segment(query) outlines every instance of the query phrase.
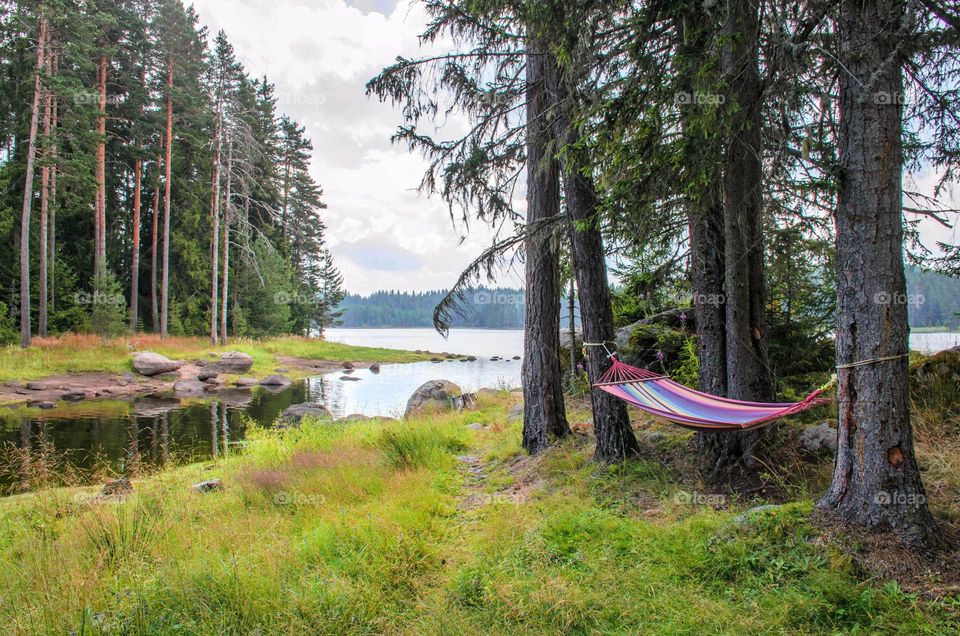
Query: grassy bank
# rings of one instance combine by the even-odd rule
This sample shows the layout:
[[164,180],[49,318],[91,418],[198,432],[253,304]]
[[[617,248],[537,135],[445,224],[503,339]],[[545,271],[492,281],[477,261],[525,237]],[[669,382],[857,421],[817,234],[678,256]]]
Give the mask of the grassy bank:
[[192,359],[205,358],[209,354],[237,350],[251,355],[254,360],[253,373],[270,374],[280,365],[279,359],[286,356],[311,360],[342,361],[364,361],[389,363],[425,360],[428,356],[403,351],[353,346],[297,337],[288,337],[265,340],[234,340],[227,347],[211,346],[207,339],[173,337],[163,340],[153,335],[140,335],[135,337],[106,340],[90,335],[69,335],[58,338],[35,339],[32,347],[26,350],[11,346],[0,349],[0,381],[16,380],[27,381],[68,373],[99,372],[120,373],[131,370],[131,353],[135,351],[153,351],[174,359]]
[[[312,423],[288,432],[255,431],[244,455],[166,472],[136,483],[136,494],[123,503],[88,501],[92,491],[60,490],[0,500],[0,630],[24,633],[406,633],[411,634],[508,633],[952,633],[956,628],[960,600],[955,595],[932,600],[889,583],[861,580],[850,558],[828,542],[817,541],[808,521],[811,505],[807,499],[742,516],[755,503],[701,494],[664,458],[682,450],[685,438],[671,428],[664,437],[644,436],[645,459],[607,470],[590,463],[590,437],[580,433],[540,458],[528,459],[519,451],[519,423],[506,421],[512,396],[483,397],[480,410],[406,422],[338,425]],[[224,479],[224,491],[203,495],[192,492],[189,485],[215,476]]]

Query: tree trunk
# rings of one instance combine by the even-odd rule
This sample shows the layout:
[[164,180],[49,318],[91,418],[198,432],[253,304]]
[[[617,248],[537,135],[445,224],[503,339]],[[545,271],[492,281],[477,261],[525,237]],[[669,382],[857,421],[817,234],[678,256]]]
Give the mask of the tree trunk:
[[232,219],[232,210],[231,206],[232,194],[233,138],[230,138],[228,146],[226,195],[225,199],[222,253],[222,283],[220,321],[220,345],[227,345],[228,296],[229,284],[229,236]]
[[[765,337],[764,276],[764,243],[762,227],[761,100],[758,65],[759,31],[759,6],[751,0],[733,0],[727,3],[728,11],[723,31],[723,69],[729,85],[727,107],[729,128],[724,155],[723,193],[724,260],[726,396],[736,399],[765,402],[773,400],[773,382],[768,360]],[[713,479],[718,479],[734,465],[742,465],[752,470],[756,464],[752,451],[761,438],[775,430],[773,425],[754,431],[701,434],[697,442],[714,463]]]
[[173,88],[174,68],[172,55],[168,55],[167,66],[167,80],[166,84],[168,97],[167,102],[165,156],[165,190],[164,213],[163,246],[162,267],[160,332],[162,339],[166,339],[168,332],[169,288],[169,259],[170,237],[171,189],[172,132],[173,106]]
[[910,419],[908,385],[908,309],[903,261],[902,176],[902,68],[895,35],[905,14],[904,4],[897,0],[870,0],[842,3],[839,22],[840,54],[840,115],[839,148],[842,178],[836,220],[837,314],[837,358],[839,366],[877,360],[861,366],[838,369],[838,447],[832,485],[817,508],[853,526],[894,533],[910,546],[933,546],[939,542],[916,461]]
[[[579,294],[581,323],[584,343],[608,343],[614,340],[613,314],[599,216],[599,203],[591,173],[591,162],[585,150],[575,145],[578,140],[571,115],[576,86],[575,82],[562,78],[552,55],[543,55],[554,68],[551,74],[555,80],[553,95],[556,113],[553,123],[555,137],[563,150],[561,163],[573,265]],[[624,402],[605,392],[590,391],[594,428],[596,439],[595,460],[601,462],[619,462],[640,451]],[[588,347],[586,360],[590,379],[599,379],[612,365],[604,349],[600,347]]]
[[576,377],[577,372],[576,365],[576,340],[575,317],[575,277],[571,276],[569,283],[568,310],[568,322],[569,320],[568,330],[570,339],[569,346],[569,368],[571,383]]
[[211,280],[210,337],[211,345],[216,345],[218,335],[219,275],[220,231],[219,225],[220,215],[220,201],[221,127],[221,123],[218,119],[215,128],[215,134],[212,167],[213,176],[210,214],[212,227],[211,250]]
[[21,347],[26,348],[31,344],[30,283],[29,258],[30,236],[30,224],[33,194],[34,163],[36,154],[36,143],[42,86],[42,73],[44,65],[44,59],[47,24],[45,16],[41,13],[39,23],[38,47],[33,96],[26,162],[24,192],[21,221],[20,250],[20,315]]
[[158,232],[159,212],[160,190],[159,171],[162,164],[162,159],[158,154],[157,161],[157,182],[155,187],[152,213],[151,266],[151,304],[153,331],[156,333],[160,331],[158,296]]
[[96,219],[95,226],[96,238],[95,245],[96,249],[95,258],[95,279],[102,279],[106,274],[106,242],[105,219],[106,196],[105,179],[105,157],[106,127],[107,63],[106,54],[101,54],[98,76],[99,107],[98,124],[98,141],[96,159],[96,175],[97,187],[95,211]]
[[[46,142],[44,156],[44,164],[41,168],[41,194],[39,264],[39,297],[38,334],[42,339],[48,336],[48,309],[47,305],[48,291],[47,250],[50,184],[49,145],[52,123],[52,92],[48,88],[44,96],[44,138]],[[51,70],[50,36],[48,31],[42,45],[46,47],[45,60],[45,68],[49,74]]]
[[527,87],[527,174],[528,183],[527,236],[525,243],[526,309],[522,377],[524,404],[523,446],[532,455],[547,449],[550,435],[565,436],[570,432],[565,413],[560,365],[560,314],[561,290],[558,253],[559,177],[558,162],[548,152],[551,135],[549,116],[548,73],[552,72],[545,59],[546,47],[539,38],[529,36],[526,73]]
[[142,173],[142,161],[138,155],[135,164],[135,171],[133,222],[132,234],[133,238],[131,269],[130,314],[130,333],[137,333],[138,317],[139,282],[140,242],[141,208]]
[[[53,133],[51,150],[52,162],[50,177],[50,196],[47,250],[49,289],[49,315],[55,311],[56,303],[56,280],[55,276],[56,250],[56,219],[58,162],[59,158],[56,134],[58,123],[58,99],[56,93],[52,93],[52,122],[51,126]],[[52,71],[55,76],[58,72],[58,56],[54,54],[52,66]]]

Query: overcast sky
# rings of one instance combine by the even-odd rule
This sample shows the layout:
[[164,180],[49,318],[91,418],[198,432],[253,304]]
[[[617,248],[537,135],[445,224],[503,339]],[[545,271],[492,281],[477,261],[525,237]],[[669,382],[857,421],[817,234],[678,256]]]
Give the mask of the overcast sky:
[[[195,0],[201,20],[213,34],[223,28],[248,72],[256,76],[266,75],[276,86],[280,109],[305,126],[315,148],[311,171],[325,191],[328,240],[349,291],[365,294],[382,289],[419,290],[449,288],[463,267],[490,243],[491,233],[485,226],[474,224],[464,244],[458,244],[463,231],[452,226],[445,203],[420,196],[416,191],[427,162],[388,140],[401,120],[397,109],[365,95],[365,83],[399,55],[412,56],[423,53],[417,39],[427,21],[419,4],[412,0]],[[957,240],[957,233],[926,221],[922,232],[927,242]],[[921,174],[906,186],[930,193],[936,175]],[[518,278],[507,273],[501,282],[515,286]],[[952,193],[952,207],[960,207],[960,195]]]

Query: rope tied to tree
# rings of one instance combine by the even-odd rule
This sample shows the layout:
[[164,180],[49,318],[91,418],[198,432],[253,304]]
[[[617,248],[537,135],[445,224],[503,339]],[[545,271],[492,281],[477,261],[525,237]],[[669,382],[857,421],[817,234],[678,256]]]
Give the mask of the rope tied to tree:
[[836,369],[840,370],[844,369],[848,369],[889,361],[897,360],[908,357],[910,353],[901,354],[874,358],[842,365],[837,365]]

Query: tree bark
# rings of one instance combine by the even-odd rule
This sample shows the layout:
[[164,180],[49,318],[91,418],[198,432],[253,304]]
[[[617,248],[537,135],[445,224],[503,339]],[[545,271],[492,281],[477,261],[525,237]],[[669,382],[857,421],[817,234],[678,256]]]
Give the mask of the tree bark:
[[96,176],[97,186],[95,212],[96,219],[95,226],[96,237],[95,246],[95,279],[100,279],[106,275],[106,244],[105,215],[106,199],[105,176],[106,171],[105,164],[107,75],[107,60],[106,55],[102,53],[98,73],[99,112],[98,117],[98,141],[96,157]]
[[524,353],[522,372],[524,399],[523,447],[532,455],[546,450],[551,435],[561,437],[570,433],[565,413],[560,365],[560,316],[561,290],[559,266],[557,220],[559,216],[559,164],[548,152],[551,133],[549,115],[548,74],[551,70],[545,60],[547,49],[542,39],[529,36],[526,72],[527,88],[527,165],[528,195],[525,275],[526,279]]
[[[53,137],[51,141],[51,150],[52,162],[50,178],[50,193],[47,253],[49,288],[49,315],[55,311],[56,303],[56,279],[55,275],[56,253],[56,216],[57,194],[57,176],[59,159],[58,146],[56,136],[56,132],[58,124],[58,98],[55,92],[52,92],[52,125]],[[51,52],[53,56],[52,71],[55,76],[58,72],[59,58],[51,45]]]
[[46,17],[41,13],[39,21],[39,29],[37,58],[26,161],[24,193],[21,219],[20,252],[20,315],[21,347],[28,348],[31,343],[31,334],[29,250],[30,244],[30,223],[33,195],[34,164],[36,153],[36,143],[42,86],[42,73],[44,65],[44,58],[47,27]]
[[838,447],[832,484],[817,509],[855,527],[896,533],[907,545],[929,547],[940,543],[915,458],[909,404],[907,297],[903,261],[902,176],[902,65],[895,38],[905,14],[905,4],[898,0],[867,0],[841,3],[839,26],[840,60],[840,114],[839,149],[842,178],[836,217],[837,316],[837,359],[840,366],[877,359],[876,363],[838,370]]
[[[724,45],[722,54],[723,70],[729,86],[727,98],[728,128],[724,154],[723,192],[725,345],[726,365],[726,396],[736,399],[762,402],[773,400],[773,382],[768,360],[765,336],[766,324],[764,301],[764,245],[761,192],[762,188],[761,119],[762,97],[759,82],[758,58],[759,42],[759,6],[751,0],[731,0],[727,5],[727,14],[723,32]],[[756,464],[753,454],[756,443],[776,429],[773,425],[754,431],[700,434],[697,445],[714,460],[713,480],[720,478],[725,471],[737,464],[753,469]]]
[[[553,54],[543,56],[553,69],[550,75],[553,80],[552,98],[556,114],[553,120],[554,135],[562,150],[561,161],[568,227],[573,265],[579,294],[581,323],[584,342],[605,343],[614,341],[613,314],[600,224],[599,203],[593,178],[590,158],[584,149],[575,144],[578,140],[571,113],[576,93],[576,81],[562,78]],[[594,458],[600,462],[619,462],[640,451],[624,402],[605,392],[590,391],[596,446]],[[599,347],[587,347],[588,377],[595,379],[601,378],[611,365],[605,350]]]
[[131,269],[130,314],[130,324],[129,328],[131,333],[137,333],[138,317],[139,282],[140,242],[141,208],[142,173],[142,161],[139,156],[135,160],[133,222],[132,230],[133,238]]
[[212,345],[216,345],[218,335],[219,275],[220,231],[219,225],[220,217],[220,201],[221,127],[221,123],[218,118],[215,128],[215,134],[212,167],[213,176],[210,214],[212,227],[211,250],[211,275],[210,340]]
[[159,332],[160,328],[158,298],[158,233],[160,190],[159,170],[162,164],[162,159],[158,154],[157,161],[157,181],[154,192],[154,199],[152,211],[151,284],[151,300],[152,322],[154,332]]
[[575,286],[575,277],[571,276],[569,283],[568,310],[568,318],[569,322],[568,329],[570,339],[569,346],[569,369],[571,381],[575,379],[577,374],[576,365],[576,339],[575,316],[575,295],[576,291]]
[[166,339],[168,332],[169,288],[169,260],[170,238],[171,186],[172,136],[174,63],[172,55],[168,55],[167,66],[167,79],[166,83],[167,93],[165,158],[165,185],[163,245],[162,268],[160,332],[162,339]]
[[231,206],[232,196],[233,143],[233,139],[231,137],[228,143],[227,177],[225,197],[222,254],[222,283],[220,321],[220,345],[226,345],[228,334],[227,328],[228,312],[229,268],[229,236],[232,219],[232,210]]
[[[47,89],[44,96],[44,138],[46,142],[44,154],[44,164],[41,168],[41,192],[39,266],[39,295],[38,334],[42,339],[48,336],[48,309],[47,305],[48,291],[47,250],[50,184],[49,145],[51,136],[52,118],[52,91]],[[42,44],[46,49],[44,64],[47,72],[51,71],[50,35],[48,31]]]

